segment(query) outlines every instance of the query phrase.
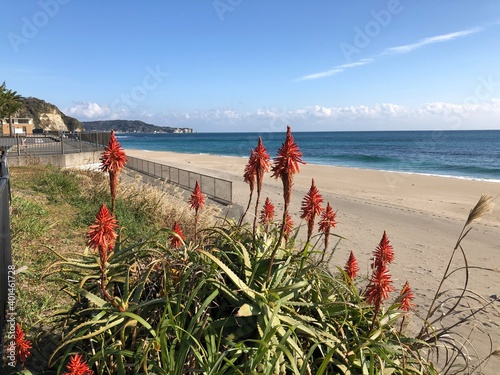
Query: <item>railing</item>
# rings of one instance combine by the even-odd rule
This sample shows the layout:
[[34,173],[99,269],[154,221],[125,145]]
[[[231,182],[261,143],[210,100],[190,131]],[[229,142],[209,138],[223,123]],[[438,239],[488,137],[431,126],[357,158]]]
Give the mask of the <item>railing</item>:
[[0,136],[0,146],[9,149],[9,153],[20,156],[31,155],[39,155],[62,154],[97,151],[102,150],[103,146],[109,144],[110,132],[102,133],[92,132],[94,133],[51,133],[31,135],[7,136]]
[[10,220],[9,208],[10,200],[10,184],[6,158],[6,152],[2,152],[0,163],[0,253],[0,341],[0,356],[3,351],[4,346],[5,330],[9,310],[6,308],[15,302],[14,288],[15,278],[15,274],[12,268],[11,243]]
[[194,189],[196,181],[198,181],[202,192],[210,198],[224,204],[232,204],[232,182],[230,181],[174,167],[133,157],[128,157],[127,167],[140,173],[157,178],[169,183],[177,185],[185,189],[190,190]]

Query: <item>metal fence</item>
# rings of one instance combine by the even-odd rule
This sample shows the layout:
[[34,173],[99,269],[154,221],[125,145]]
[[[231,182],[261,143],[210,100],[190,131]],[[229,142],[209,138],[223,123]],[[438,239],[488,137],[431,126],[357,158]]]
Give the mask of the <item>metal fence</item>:
[[230,181],[186,170],[170,166],[133,157],[128,157],[127,167],[140,173],[160,179],[166,182],[174,184],[188,190],[194,189],[196,181],[198,181],[202,192],[210,198],[224,204],[232,204],[232,182]]
[[49,133],[32,135],[8,136],[0,136],[0,147],[9,149],[9,153],[20,156],[31,155],[40,155],[63,154],[97,151],[102,150],[103,146],[109,144],[110,132],[102,133],[92,132],[94,133]]
[[0,163],[0,253],[0,335],[0,355],[3,351],[4,346],[5,330],[7,319],[8,311],[7,307],[13,303],[15,282],[15,274],[12,268],[11,243],[10,220],[9,212],[10,196],[10,184],[6,158],[6,152],[2,152]]

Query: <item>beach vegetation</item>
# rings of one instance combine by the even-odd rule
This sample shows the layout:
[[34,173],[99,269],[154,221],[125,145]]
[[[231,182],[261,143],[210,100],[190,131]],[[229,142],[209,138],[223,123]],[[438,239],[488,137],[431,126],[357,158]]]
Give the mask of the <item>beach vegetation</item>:
[[[337,227],[336,214],[329,201],[323,208],[323,199],[313,180],[309,191],[302,201],[301,214],[306,223],[308,233],[304,242],[299,235],[301,228],[293,224],[289,213],[294,173],[298,173],[302,155],[288,127],[285,140],[271,168],[261,139],[243,173],[252,193],[257,181],[256,219],[260,209],[260,221],[219,216],[209,208],[198,181],[184,208],[176,201],[176,210],[162,208],[174,197],[143,202],[127,184],[110,181],[122,171],[123,165],[97,179],[81,177],[71,202],[88,214],[93,208],[94,216],[84,215],[88,226],[71,251],[61,251],[56,247],[49,248],[53,261],[43,269],[43,279],[54,280],[67,302],[51,313],[45,324],[56,338],[47,359],[47,371],[57,374],[292,374],[452,374],[480,372],[491,358],[500,354],[492,345],[490,352],[476,358],[468,353],[470,340],[456,330],[466,322],[481,326],[481,318],[495,309],[494,303],[470,291],[468,281],[473,267],[485,272],[498,272],[494,269],[468,264],[463,242],[475,221],[490,210],[493,199],[484,195],[472,210],[451,253],[449,263],[426,315],[420,318],[413,301],[415,295],[410,286],[417,279],[400,284],[392,279],[390,269],[398,255],[385,231],[375,245],[369,275],[362,275],[355,254],[351,252],[343,267],[331,264],[330,259],[342,238],[331,231]],[[267,198],[261,208],[259,202],[264,174],[269,170],[283,182],[283,213],[278,221],[274,204]],[[462,288],[447,287],[447,282],[457,273],[465,274]],[[33,340],[33,351],[49,330],[35,337],[27,327],[24,338]],[[110,164],[124,155],[109,152],[101,157],[102,165]],[[30,361],[28,357],[19,363],[19,372],[30,374]],[[410,320],[422,328],[412,332],[407,325]],[[53,170],[54,174],[73,176],[74,172]],[[337,241],[330,247],[331,237]]]

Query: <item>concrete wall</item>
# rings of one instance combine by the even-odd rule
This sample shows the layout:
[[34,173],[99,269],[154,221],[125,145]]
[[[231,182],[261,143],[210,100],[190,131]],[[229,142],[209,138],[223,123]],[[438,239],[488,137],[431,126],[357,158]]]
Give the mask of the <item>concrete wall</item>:
[[60,167],[72,167],[88,165],[100,163],[99,158],[101,151],[96,151],[92,152],[88,152],[65,154],[43,155],[23,156],[19,156],[8,153],[8,166],[23,166],[41,164],[48,164]]

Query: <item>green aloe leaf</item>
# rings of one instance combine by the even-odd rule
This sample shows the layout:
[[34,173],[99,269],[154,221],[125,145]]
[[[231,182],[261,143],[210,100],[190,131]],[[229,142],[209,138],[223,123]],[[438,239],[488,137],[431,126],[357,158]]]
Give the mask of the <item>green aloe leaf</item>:
[[90,292],[84,289],[75,286],[70,284],[66,287],[71,289],[83,297],[86,298],[100,308],[101,308],[108,303],[107,302],[101,298]]
[[208,327],[222,336],[224,340],[237,343],[247,338],[253,334],[256,330],[256,320],[254,316],[242,317],[232,316],[225,318],[214,321]]
[[118,313],[118,315],[123,316],[125,316],[133,319],[137,321],[148,330],[151,335],[156,338],[156,332],[150,324],[140,316],[131,312],[127,311],[123,312]]
[[250,284],[252,275],[252,265],[250,257],[248,251],[244,245],[238,242],[238,246],[241,251],[241,253],[243,258],[244,270],[245,278],[246,283]]
[[253,290],[242,280],[225,264],[219,259],[212,254],[204,250],[198,249],[197,251],[201,253],[207,257],[219,266],[228,276],[238,289],[240,291],[246,295],[249,299],[256,300],[256,296],[261,296],[263,295]]
[[[129,295],[124,295],[124,299],[126,299],[128,303],[131,296],[133,298],[129,301],[131,302],[138,303],[143,293],[145,284],[149,278],[150,274],[152,270],[153,266],[151,266],[142,276],[140,282],[135,286],[134,290],[130,291]],[[133,296],[132,294],[133,291]]]
[[223,283],[218,280],[212,279],[208,280],[212,283],[216,284],[219,291],[223,294],[230,300],[229,302],[235,305],[237,305],[241,304],[241,299],[237,292],[234,291],[230,289],[227,285]]
[[[79,332],[77,336],[73,338],[68,340],[64,340],[54,351],[52,355],[49,360],[49,364],[51,362],[56,353],[66,346],[75,342],[82,341],[93,338],[122,323],[126,319],[122,318],[118,318],[118,320],[116,316],[109,319],[96,321],[92,320],[81,324],[72,330],[68,336],[70,336],[75,332]],[[101,327],[93,331],[89,331],[91,327],[98,324],[104,324]],[[88,332],[90,333],[85,334],[83,332]]]

